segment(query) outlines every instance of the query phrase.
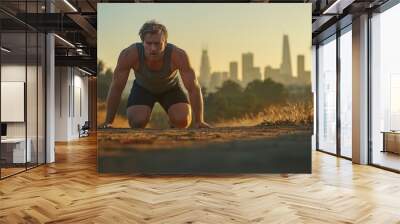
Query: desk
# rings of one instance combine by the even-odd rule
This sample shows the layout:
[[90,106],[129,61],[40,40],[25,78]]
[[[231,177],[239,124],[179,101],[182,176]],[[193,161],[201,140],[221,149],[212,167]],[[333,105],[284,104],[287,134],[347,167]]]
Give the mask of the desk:
[[[32,142],[30,138],[26,138],[28,143],[26,149],[26,155],[25,152],[25,138],[4,138],[6,139],[1,139],[1,154],[3,158],[1,159],[5,159],[7,164],[8,163],[21,163],[30,162],[31,160],[31,148]],[[27,158],[27,161],[24,160]]]
[[383,133],[383,151],[381,152],[390,152],[400,154],[400,131],[388,131],[384,132],[380,132]]

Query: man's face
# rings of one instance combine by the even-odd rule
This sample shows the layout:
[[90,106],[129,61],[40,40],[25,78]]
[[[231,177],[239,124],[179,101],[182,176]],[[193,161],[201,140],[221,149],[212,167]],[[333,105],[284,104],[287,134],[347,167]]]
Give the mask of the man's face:
[[145,56],[150,59],[154,60],[162,58],[166,43],[165,38],[162,32],[154,34],[149,33],[144,36],[143,44],[144,46]]

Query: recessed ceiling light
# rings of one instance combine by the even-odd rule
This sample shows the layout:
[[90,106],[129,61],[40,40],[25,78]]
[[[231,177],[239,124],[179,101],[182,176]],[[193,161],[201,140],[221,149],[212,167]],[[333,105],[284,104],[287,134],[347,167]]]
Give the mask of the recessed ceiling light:
[[7,53],[10,53],[12,51],[4,47],[1,47],[1,51],[3,51]]
[[322,14],[326,15],[329,14],[342,14],[344,9],[354,2],[356,0],[335,0],[328,8],[324,10]]
[[75,45],[74,45],[65,39],[60,36],[56,34],[53,35],[68,45],[74,48],[75,48]]
[[67,1],[69,0],[64,0],[64,1],[73,11],[78,12],[78,10],[69,2]]
[[84,73],[90,76],[93,75],[87,71],[84,70],[78,67],[78,71],[79,70]]

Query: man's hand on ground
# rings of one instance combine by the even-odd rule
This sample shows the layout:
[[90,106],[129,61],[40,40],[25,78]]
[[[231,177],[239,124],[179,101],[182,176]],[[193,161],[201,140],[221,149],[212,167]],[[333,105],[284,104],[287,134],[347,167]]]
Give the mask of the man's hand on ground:
[[103,128],[112,128],[112,124],[108,123],[107,124],[106,122],[99,127]]
[[210,125],[207,123],[203,121],[199,122],[197,122],[194,124],[194,128],[212,128],[211,125]]

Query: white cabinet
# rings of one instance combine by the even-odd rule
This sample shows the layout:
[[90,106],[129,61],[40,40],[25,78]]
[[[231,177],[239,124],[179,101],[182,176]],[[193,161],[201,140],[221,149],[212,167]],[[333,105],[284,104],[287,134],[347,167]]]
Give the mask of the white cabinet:
[[[2,147],[2,151],[10,151],[10,155],[9,153],[10,158],[8,159],[10,163],[11,161],[11,153],[12,155],[12,163],[20,163],[31,162],[32,152],[31,154],[32,143],[31,139],[29,138],[28,137],[25,143],[25,138],[8,138],[6,139],[2,139],[1,142]],[[27,143],[26,152],[25,149],[25,144]]]

